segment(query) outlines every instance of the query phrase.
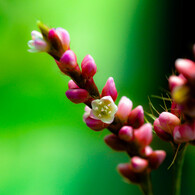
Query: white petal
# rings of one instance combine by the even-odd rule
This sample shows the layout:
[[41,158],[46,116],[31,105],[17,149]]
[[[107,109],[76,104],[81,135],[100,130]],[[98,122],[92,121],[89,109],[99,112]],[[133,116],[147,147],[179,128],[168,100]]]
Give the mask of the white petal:
[[43,38],[41,33],[37,31],[35,31],[35,30],[31,32],[32,39],[34,40],[39,38]]

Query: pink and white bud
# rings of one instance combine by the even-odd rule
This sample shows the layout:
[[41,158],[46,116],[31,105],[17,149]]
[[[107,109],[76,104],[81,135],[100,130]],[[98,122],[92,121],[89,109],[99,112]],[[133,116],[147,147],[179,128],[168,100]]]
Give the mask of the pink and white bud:
[[168,112],[162,112],[159,116],[159,120],[160,126],[165,132],[171,134],[171,136],[175,127],[176,126],[180,124],[180,119],[176,116],[175,115]]
[[164,128],[163,130],[160,124],[159,119],[158,117],[154,122],[153,127],[154,125],[154,129],[157,135],[158,136],[160,136],[158,137],[165,141],[172,141],[173,137],[172,139],[172,135],[164,131]]
[[82,71],[82,75],[86,78],[90,78],[94,76],[97,70],[97,67],[93,58],[91,57],[93,56],[87,55],[83,60],[81,64]]
[[116,135],[112,134],[108,135],[104,138],[105,143],[111,148],[116,151],[125,151],[126,149],[126,143],[119,139]]
[[130,126],[123,126],[120,130],[118,135],[120,139],[128,142],[132,140],[133,138],[133,128]]
[[95,118],[102,121],[103,122],[107,124],[111,124],[113,122],[115,115],[117,111],[117,107],[113,101],[113,98],[112,100],[111,96],[106,96],[100,99],[93,100],[91,104],[92,106],[92,111],[91,113],[94,117]]
[[116,114],[117,116],[121,121],[122,122],[124,123],[127,122],[128,117],[131,111],[133,105],[131,100],[128,98],[124,96],[120,99],[118,106],[118,110]]
[[184,75],[184,77],[191,79],[195,79],[195,63],[192,61],[188,59],[177,59],[175,63],[176,68],[178,71],[180,73]]
[[69,100],[74,103],[79,104],[77,103],[82,103],[88,100],[89,96],[89,93],[84,89],[70,89],[66,91],[66,95]]
[[75,54],[72,50],[67,50],[62,56],[60,60],[61,67],[65,70],[68,71],[66,70],[71,70],[75,69],[78,65],[77,64],[77,58]]
[[119,164],[117,168],[120,174],[131,182],[138,184],[141,184],[139,183],[143,182],[143,180],[145,177],[145,172],[138,173],[134,171],[132,165],[128,163],[122,163],[124,164]]
[[155,169],[156,169],[161,165],[164,160],[166,156],[166,152],[162,150],[155,150],[157,151],[153,151],[148,157],[149,164],[150,168]]
[[173,136],[175,144],[176,143],[180,143],[187,142],[195,140],[195,125],[194,125],[182,124],[184,125],[176,126],[173,132]]
[[116,87],[114,81],[115,80],[111,77],[109,77],[102,91],[101,96],[102,97],[107,96],[111,96],[114,102],[116,101],[118,95],[117,92]]
[[138,128],[144,124],[144,111],[142,106],[137,106],[136,108],[131,111],[128,117],[128,125],[132,126],[134,128]]
[[83,117],[85,122],[87,126],[93,130],[98,131],[105,129],[108,125],[104,123],[100,120],[95,119],[89,116],[87,117],[86,118],[85,113]]
[[143,125],[139,128],[140,129],[134,130],[134,133],[135,139],[140,146],[144,147],[150,144],[152,140],[152,125],[149,123],[147,123]]
[[141,151],[141,154],[147,157],[148,156],[153,152],[152,148],[149,146],[144,147]]
[[137,156],[134,156],[131,160],[131,164],[134,172],[139,173],[144,171],[148,166],[148,161],[145,159],[143,159]]
[[71,79],[68,83],[68,88],[71,89],[79,89],[79,88],[76,83],[72,80]]
[[27,51],[34,53],[35,52],[47,52],[49,50],[49,46],[47,42],[43,39],[43,37],[41,33],[37,31],[32,31],[31,36],[32,36],[32,40],[28,41],[28,46],[31,48]]
[[170,75],[168,82],[169,80],[169,87],[171,91],[176,87],[179,86],[184,85],[186,81],[184,81],[186,80],[178,76],[172,75],[171,77]]
[[64,51],[68,50],[70,47],[70,37],[68,31],[65,30],[65,29],[58,27],[60,28],[56,28],[56,32],[60,39],[63,47]]

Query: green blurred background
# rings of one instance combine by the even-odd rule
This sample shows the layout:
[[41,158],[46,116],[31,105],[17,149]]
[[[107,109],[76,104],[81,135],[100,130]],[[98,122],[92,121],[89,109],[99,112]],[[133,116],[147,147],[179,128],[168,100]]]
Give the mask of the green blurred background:
[[[153,94],[157,95],[162,93],[163,89],[167,89],[167,81],[166,76],[170,75],[174,66],[174,60],[184,54],[182,48],[182,34],[180,26],[181,16],[181,4],[167,1],[111,0],[57,0],[53,1],[45,0],[0,0],[0,143],[0,195],[105,195],[110,194],[114,195],[141,194],[137,186],[125,183],[116,170],[117,164],[130,161],[125,154],[114,152],[103,143],[103,137],[108,134],[107,130],[97,133],[86,127],[82,120],[84,105],[76,105],[67,100],[64,93],[67,89],[68,78],[61,74],[52,58],[45,54],[32,54],[27,52],[27,41],[31,39],[30,32],[37,29],[35,20],[40,20],[52,27],[63,27],[69,31],[71,38],[71,48],[76,52],[79,64],[86,54],[91,54],[94,58],[98,67],[98,71],[95,78],[98,88],[102,89],[109,75],[114,77],[119,97],[125,95],[131,98],[135,106],[141,104],[147,112],[151,112],[148,105],[148,96]],[[168,157],[160,169],[153,172],[152,176],[155,194],[169,194],[168,190],[171,186],[171,179],[167,170],[173,156],[168,151]],[[193,177],[195,170],[195,152],[191,146],[187,152],[184,168],[182,187],[183,194],[193,194],[195,187]],[[152,143],[155,149],[164,148],[170,151],[170,146],[156,138]],[[155,104],[157,100],[152,100]]]

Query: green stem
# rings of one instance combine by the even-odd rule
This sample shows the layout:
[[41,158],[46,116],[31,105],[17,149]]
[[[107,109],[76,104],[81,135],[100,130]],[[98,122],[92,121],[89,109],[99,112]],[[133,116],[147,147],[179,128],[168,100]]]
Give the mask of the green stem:
[[186,144],[181,147],[181,148],[178,152],[177,156],[173,165],[173,185],[171,186],[173,186],[172,190],[173,188],[173,192],[172,194],[176,195],[180,195],[181,189],[181,182],[182,170],[184,159],[185,153],[187,146],[187,144]]
[[152,189],[152,185],[150,175],[150,173],[147,173],[145,179],[140,185],[141,191],[142,191],[144,195],[153,195]]

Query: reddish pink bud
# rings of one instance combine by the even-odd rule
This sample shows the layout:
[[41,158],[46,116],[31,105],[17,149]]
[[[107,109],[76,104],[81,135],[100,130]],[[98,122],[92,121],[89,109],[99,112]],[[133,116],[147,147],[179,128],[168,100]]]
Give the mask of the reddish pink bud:
[[131,111],[128,117],[128,125],[132,126],[134,128],[138,128],[144,124],[144,111],[142,106],[137,106],[136,108]]
[[72,70],[76,68],[77,66],[77,58],[75,54],[72,50],[67,50],[62,56],[60,60],[61,64],[62,67],[66,70]]
[[66,95],[68,99],[74,103],[79,104],[77,103],[82,103],[86,101],[87,101],[87,100],[89,97],[89,93],[84,89],[70,89],[66,91]]
[[[59,36],[58,35],[55,29],[53,28],[54,29],[50,29],[48,35],[48,39],[51,45],[51,47],[52,49],[58,51],[56,52],[60,53],[60,57],[63,52],[64,51],[62,43]],[[55,51],[54,54],[55,55],[56,55]],[[53,54],[53,51],[49,51],[52,52]]]
[[78,89],[79,88],[73,80],[70,80],[68,83],[68,88],[71,89]]
[[187,124],[182,124],[184,125],[176,126],[173,133],[173,136],[175,143],[181,143],[195,140],[195,125],[191,125],[191,126]]
[[135,172],[139,173],[144,171],[148,166],[148,161],[137,156],[134,156],[131,160],[131,164],[134,172]]
[[120,130],[118,135],[120,139],[121,139],[128,142],[132,140],[133,138],[133,128],[129,126],[123,126]]
[[134,130],[134,135],[136,140],[139,144],[139,145],[144,147],[150,144],[152,140],[152,127],[150,123],[147,123],[143,125],[139,128],[140,129]]
[[104,123],[100,120],[95,119],[90,117],[89,115],[88,117],[84,118],[84,120],[87,126],[93,130],[98,131],[105,129],[108,125]]
[[111,135],[107,135],[104,139],[105,143],[114,150],[119,151],[125,151],[126,149],[126,143],[119,139],[116,135],[112,134]]
[[128,121],[127,120],[132,108],[132,101],[128,98],[124,96],[120,99],[118,107],[118,110],[116,114],[120,120],[124,123]]
[[145,176],[146,175],[142,173],[138,173],[134,172],[134,171],[131,164],[127,163],[123,163],[125,164],[119,164],[117,168],[120,174],[131,182],[136,183],[141,183]]
[[107,96],[111,96],[114,102],[117,98],[117,94],[118,96],[117,91],[115,86],[114,79],[111,77],[109,77],[102,91],[101,97]]
[[56,32],[60,39],[63,47],[65,51],[69,49],[70,47],[70,38],[69,34],[65,29],[61,28],[56,28]]
[[193,61],[186,59],[177,59],[175,63],[176,68],[178,71],[180,73],[184,75],[184,77],[194,79],[195,77],[195,63]]
[[148,157],[149,165],[152,169],[157,169],[161,164],[164,160],[166,156],[166,155],[165,151],[161,150],[155,150],[157,151],[153,151]]
[[81,64],[82,71],[82,75],[86,78],[90,78],[94,76],[97,70],[97,67],[93,58],[89,55],[86,55]]
[[174,127],[180,124],[180,119],[176,116],[175,115],[168,112],[162,112],[159,116],[159,120],[161,128],[166,132],[172,135],[172,133],[174,129]]
[[175,87],[180,86],[185,84],[185,79],[182,78],[178,76],[172,75],[171,77],[170,75],[168,82],[169,80],[169,85],[171,92]]
[[153,151],[151,147],[149,146],[144,147],[141,151],[141,154],[145,156],[149,156]]
[[156,133],[162,140],[167,141],[171,141],[172,139],[172,135],[171,135],[163,130],[160,125],[159,118],[158,118],[154,121],[154,125],[153,123],[154,127],[154,129]]

